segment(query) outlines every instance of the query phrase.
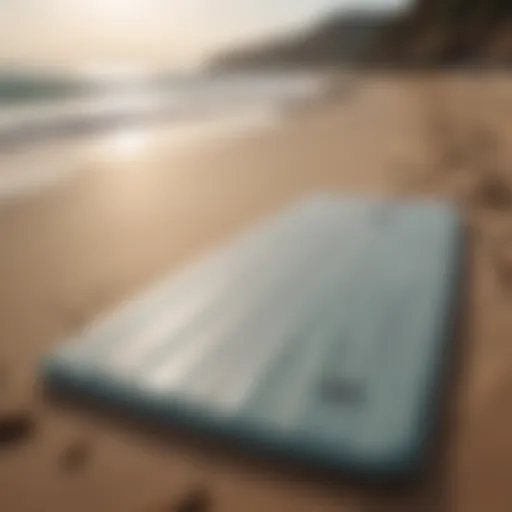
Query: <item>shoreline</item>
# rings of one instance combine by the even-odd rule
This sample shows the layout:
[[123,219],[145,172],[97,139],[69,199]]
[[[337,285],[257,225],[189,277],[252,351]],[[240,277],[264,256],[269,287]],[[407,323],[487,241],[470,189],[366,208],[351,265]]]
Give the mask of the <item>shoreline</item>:
[[[312,72],[290,72],[249,75],[206,76],[200,75],[189,79],[190,85],[178,83],[173,87],[169,85],[140,87],[134,90],[120,90],[118,95],[108,90],[77,100],[54,101],[9,107],[11,120],[3,128],[0,124],[0,151],[40,142],[77,138],[110,132],[114,130],[205,121],[223,116],[226,111],[234,113],[261,107],[286,108],[290,105],[308,102],[323,94],[328,87],[329,77],[326,73]],[[16,111],[20,119],[16,120]]]

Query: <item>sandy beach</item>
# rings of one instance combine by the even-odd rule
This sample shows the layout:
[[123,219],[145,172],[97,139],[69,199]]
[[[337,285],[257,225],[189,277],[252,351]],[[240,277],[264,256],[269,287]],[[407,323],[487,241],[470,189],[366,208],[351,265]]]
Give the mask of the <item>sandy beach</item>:
[[[152,150],[131,153],[123,158],[98,152],[72,162],[78,170],[36,193],[16,194],[0,200],[0,356],[1,414],[7,417],[17,411],[31,422],[25,433],[0,445],[0,510],[8,512],[53,512],[203,510],[176,506],[194,489],[207,489],[214,512],[418,511],[505,512],[512,510],[512,446],[509,440],[512,420],[509,398],[512,394],[512,317],[510,313],[512,293],[512,78],[506,75],[458,73],[444,74],[363,74],[341,78],[330,96],[293,111],[273,126],[233,138],[180,148],[162,143]],[[42,356],[122,300],[290,202],[319,191],[347,194],[444,197],[456,201],[465,213],[469,231],[467,309],[456,355],[458,362],[453,393],[436,456],[428,475],[410,487],[388,490],[355,485],[345,481],[327,483],[260,462],[222,453],[176,434],[165,440],[88,410],[65,408],[44,398],[36,372]],[[59,148],[41,154],[40,166],[59,161]],[[0,173],[10,172],[5,163]]]

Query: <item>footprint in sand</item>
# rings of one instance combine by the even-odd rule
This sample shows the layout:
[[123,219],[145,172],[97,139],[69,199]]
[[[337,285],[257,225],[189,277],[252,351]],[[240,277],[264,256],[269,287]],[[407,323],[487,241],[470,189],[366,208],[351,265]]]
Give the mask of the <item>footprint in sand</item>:
[[481,177],[474,194],[474,199],[478,205],[498,210],[508,210],[512,205],[512,190],[503,175],[497,172],[487,172],[481,176]]
[[176,502],[167,508],[163,509],[163,511],[170,512],[212,512],[212,504],[211,493],[205,488],[196,488],[187,492]]
[[59,459],[59,466],[62,471],[70,474],[78,472],[84,469],[87,465],[91,457],[92,451],[91,445],[86,440],[80,439],[68,445],[61,453]]
[[27,442],[32,438],[35,431],[36,423],[35,419],[30,413],[24,412],[4,412],[0,414],[0,449],[13,447]]

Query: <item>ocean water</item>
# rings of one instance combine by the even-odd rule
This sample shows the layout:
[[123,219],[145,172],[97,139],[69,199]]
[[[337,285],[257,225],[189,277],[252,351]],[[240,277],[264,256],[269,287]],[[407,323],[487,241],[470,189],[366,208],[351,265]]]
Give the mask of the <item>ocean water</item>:
[[261,109],[277,111],[290,103],[306,100],[319,94],[326,86],[325,77],[315,74],[285,72],[275,73],[242,73],[208,76],[201,75],[172,79],[160,83],[139,81],[133,84],[128,83],[117,87],[99,87],[92,93],[81,97],[47,101],[9,104],[0,104],[0,146],[11,146],[37,140],[79,135],[113,129],[122,126],[160,122],[166,123],[219,118],[236,114],[245,116],[247,111]]
[[123,87],[97,87],[95,92],[79,98],[0,105],[0,200],[39,191],[79,172],[91,158],[101,159],[118,158],[130,159],[144,149],[148,151],[157,146],[178,150],[201,144],[230,140],[260,130],[268,130],[279,125],[290,106],[309,101],[323,94],[329,84],[328,78],[321,74],[284,72],[280,73],[242,73],[212,76],[190,76],[158,83],[140,81]]

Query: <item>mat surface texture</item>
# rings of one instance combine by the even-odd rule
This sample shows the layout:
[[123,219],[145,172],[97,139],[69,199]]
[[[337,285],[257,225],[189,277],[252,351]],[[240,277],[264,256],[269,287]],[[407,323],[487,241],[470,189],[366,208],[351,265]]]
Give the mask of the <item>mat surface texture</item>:
[[43,361],[43,377],[51,387],[92,397],[109,406],[121,408],[150,421],[190,428],[211,436],[235,440],[255,450],[327,468],[388,475],[406,473],[420,464],[440,393],[443,359],[451,341],[457,308],[463,241],[461,220],[453,207],[436,201],[401,202],[319,196],[290,207],[179,272],[167,277],[68,341]]

